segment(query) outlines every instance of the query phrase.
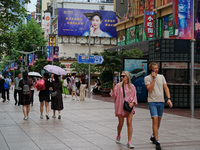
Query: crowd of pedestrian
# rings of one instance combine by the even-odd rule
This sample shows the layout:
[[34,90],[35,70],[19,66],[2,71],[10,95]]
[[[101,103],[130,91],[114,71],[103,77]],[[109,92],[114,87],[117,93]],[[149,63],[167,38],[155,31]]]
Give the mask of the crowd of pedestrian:
[[[39,91],[40,111],[40,118],[43,119],[43,110],[45,105],[45,115],[46,119],[49,119],[49,103],[51,100],[51,108],[53,112],[52,118],[56,118],[56,111],[58,111],[58,119],[61,119],[61,111],[64,107],[63,102],[63,93],[65,98],[67,94],[71,94],[73,100],[79,100],[77,95],[80,95],[80,101],[85,101],[85,90],[87,86],[87,82],[86,75],[82,74],[78,78],[74,72],[71,77],[63,76],[62,79],[59,75],[53,74],[50,75],[50,79],[48,73],[44,73],[42,79],[38,80],[32,77],[28,77],[28,73],[24,71],[22,79],[20,74],[14,79],[14,83],[15,87],[14,92],[15,105],[23,105],[24,120],[27,120],[29,117],[30,107],[30,103],[33,107],[34,97],[34,90],[36,87]],[[113,86],[110,94],[115,100],[115,115],[118,119],[117,131],[116,142],[120,143],[121,136],[121,132],[123,127],[124,121],[126,117],[128,138],[127,147],[130,148],[134,148],[134,145],[132,143],[132,134],[133,130],[132,121],[133,116],[135,113],[135,105],[137,105],[137,95],[135,86],[131,82],[130,73],[127,71],[123,71],[121,75],[121,82],[117,83],[113,81]],[[158,65],[155,63],[150,63],[149,66],[151,73],[147,76],[144,79],[145,84],[148,91],[148,103],[151,117],[152,121],[152,134],[150,138],[156,149],[161,149],[161,147],[158,136],[158,131],[160,127],[162,117],[165,104],[164,94],[164,90],[167,98],[167,103],[171,109],[173,106],[170,96],[169,88],[168,87],[164,76],[158,73]],[[9,101],[9,91],[11,86],[11,82],[9,78],[5,77],[3,78],[0,74],[0,92],[5,103],[6,99]],[[102,83],[97,78],[95,86],[94,86],[91,92],[97,93]],[[8,95],[6,97],[5,91]],[[18,99],[16,98],[18,93]]]

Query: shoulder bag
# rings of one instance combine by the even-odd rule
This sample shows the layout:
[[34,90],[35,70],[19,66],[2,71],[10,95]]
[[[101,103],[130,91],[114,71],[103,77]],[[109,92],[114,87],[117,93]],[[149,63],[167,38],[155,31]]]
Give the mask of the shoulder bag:
[[125,99],[125,94],[124,85],[122,83],[123,93],[124,101],[123,108],[124,110],[130,112],[128,113],[132,112],[133,108],[134,107],[130,108],[129,105],[129,101],[128,103]]

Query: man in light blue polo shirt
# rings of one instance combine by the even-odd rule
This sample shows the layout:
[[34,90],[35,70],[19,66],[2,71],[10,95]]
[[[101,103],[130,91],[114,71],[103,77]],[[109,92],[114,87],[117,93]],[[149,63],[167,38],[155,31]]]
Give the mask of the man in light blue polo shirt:
[[[20,99],[20,94],[19,83],[22,78],[21,79],[21,74],[18,74],[18,78],[17,76],[14,80],[15,87],[14,92],[15,105],[17,105],[17,102],[19,107],[20,103],[20,101],[19,103]],[[18,101],[17,98],[17,93],[18,95]]]

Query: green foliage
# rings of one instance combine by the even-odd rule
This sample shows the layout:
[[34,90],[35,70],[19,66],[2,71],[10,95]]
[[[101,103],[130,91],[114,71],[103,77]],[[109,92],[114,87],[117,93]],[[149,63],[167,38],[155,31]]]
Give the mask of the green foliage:
[[103,56],[104,60],[105,61],[101,64],[95,66],[98,68],[101,68],[102,72],[103,71],[100,77],[103,83],[103,87],[106,83],[106,87],[108,84],[109,88],[110,86],[112,87],[111,83],[113,82],[114,73],[117,72],[122,72],[123,66],[123,58],[142,58],[143,56],[142,52],[137,48],[135,49],[127,50],[123,50],[119,52],[117,51],[112,51],[104,50],[104,51],[100,53],[96,53],[93,55],[99,55]]
[[0,27],[1,31],[0,32],[4,32],[8,31],[11,25],[13,26],[17,26],[18,24],[22,22],[22,18],[25,18],[27,16],[27,12],[24,6],[25,4],[30,2],[30,0],[25,0],[21,3],[20,4],[20,0],[1,0],[0,3],[1,10],[0,21]]
[[112,88],[113,79],[113,75],[111,71],[109,70],[104,70],[99,76],[101,81],[103,84],[102,88]]
[[[85,73],[83,74],[88,74],[89,70],[89,65],[87,64],[80,63],[76,62],[74,62],[69,66],[74,69],[71,71],[73,71],[79,74]],[[92,73],[96,72],[97,70],[94,64],[90,64],[90,71]]]
[[[42,31],[41,27],[32,20],[25,25],[19,25],[16,31],[17,32],[8,32],[7,35],[7,41],[10,43],[10,45],[6,46],[6,52],[7,54],[4,59],[11,60],[15,60],[16,63],[17,61],[18,66],[18,70],[21,66],[20,56],[22,56],[22,54],[17,51],[30,52],[32,52],[34,48],[35,51],[38,46],[40,50],[41,45],[42,46],[46,46],[46,42],[47,42],[42,34],[43,31]],[[45,52],[42,56],[41,51],[39,52],[35,52],[35,54],[38,54],[40,60],[37,60],[41,63],[35,63],[33,67],[29,67],[29,71],[35,70],[34,71],[38,70],[38,68],[43,68],[49,62],[46,62],[46,54]],[[32,47],[31,45],[35,43],[36,47]],[[7,63],[8,62],[4,62],[3,69]],[[23,55],[23,60],[25,57],[25,55]],[[28,60],[28,54],[27,56],[27,62]],[[38,67],[36,66],[35,65],[39,65]],[[10,38],[10,42],[9,42],[9,38]]]
[[13,44],[14,38],[16,36],[12,36],[12,31],[10,31],[12,25],[14,27],[19,25],[22,21],[22,18],[26,18],[27,14],[27,13],[26,9],[22,6],[26,3],[30,2],[30,0],[24,0],[20,5],[20,0],[1,0],[0,3],[1,10],[0,21],[0,55],[1,57],[4,52],[4,51],[9,49],[9,47],[13,48]]
[[[41,70],[45,67],[43,66],[50,64],[48,65],[52,65],[52,62],[50,61],[46,61],[46,58],[40,58],[42,59],[38,59],[34,64],[29,71],[32,71],[39,72],[40,74]],[[62,67],[60,68],[65,68],[65,65],[62,65],[61,62],[53,62],[53,65],[56,65]]]

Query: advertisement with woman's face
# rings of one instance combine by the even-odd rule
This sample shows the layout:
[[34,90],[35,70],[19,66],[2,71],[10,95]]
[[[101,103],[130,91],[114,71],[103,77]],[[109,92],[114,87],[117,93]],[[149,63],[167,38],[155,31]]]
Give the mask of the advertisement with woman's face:
[[[90,30],[90,35],[94,37],[117,37],[117,34],[116,27],[113,25],[117,23],[117,18],[115,14],[111,11],[99,11],[91,10],[77,9],[59,8],[58,11],[58,35],[62,35],[81,36],[89,36],[89,32]],[[89,20],[91,18],[88,18],[83,14],[86,13],[90,13],[92,14],[91,19],[91,23]]]

